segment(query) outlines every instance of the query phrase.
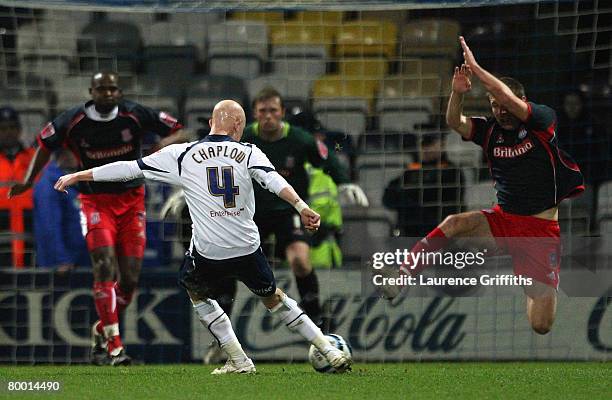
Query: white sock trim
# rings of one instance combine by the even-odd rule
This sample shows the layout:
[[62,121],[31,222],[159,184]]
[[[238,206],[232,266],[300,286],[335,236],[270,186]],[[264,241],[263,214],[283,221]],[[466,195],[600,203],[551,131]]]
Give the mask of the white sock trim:
[[118,336],[119,334],[119,327],[118,323],[114,323],[116,324],[107,325],[103,327],[104,334],[106,338],[109,338],[113,336]]
[[279,316],[288,329],[299,334],[309,342],[313,343],[313,341],[323,335],[321,331],[303,311],[298,305],[296,301],[285,294],[281,297],[281,307],[277,306],[273,308],[279,315]]
[[[227,315],[215,300],[208,299],[194,304],[194,310],[203,326],[206,327],[216,340],[221,347],[234,340],[238,343],[237,338],[233,330],[230,319]],[[240,351],[244,354],[239,344]]]
[[241,363],[247,360],[248,357],[242,348],[238,340],[235,338],[230,340],[221,346],[222,350],[226,353],[231,360],[235,362]]

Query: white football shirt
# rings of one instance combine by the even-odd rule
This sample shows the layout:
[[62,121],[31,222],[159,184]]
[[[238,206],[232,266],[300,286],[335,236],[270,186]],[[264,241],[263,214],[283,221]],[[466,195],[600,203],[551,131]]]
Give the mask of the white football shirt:
[[212,134],[197,142],[170,145],[151,155],[136,161],[145,178],[181,186],[183,190],[192,220],[192,244],[198,253],[209,259],[224,259],[242,256],[255,252],[260,246],[259,232],[253,218],[255,211],[255,203],[252,179],[256,180],[263,187],[277,194],[284,188],[289,186],[285,179],[278,174],[265,154],[254,145],[237,142],[227,136]]

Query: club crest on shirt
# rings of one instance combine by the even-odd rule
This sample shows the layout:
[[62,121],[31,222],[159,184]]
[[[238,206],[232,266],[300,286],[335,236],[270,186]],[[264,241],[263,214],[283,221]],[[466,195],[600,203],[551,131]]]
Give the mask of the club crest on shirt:
[[163,123],[170,128],[174,128],[176,126],[177,122],[175,118],[168,114],[164,112],[160,112],[159,115],[159,120]]
[[123,142],[128,142],[132,140],[133,138],[133,136],[129,128],[127,128],[121,131],[121,135]]
[[41,132],[41,138],[44,139],[48,138],[52,136],[56,133],[52,123],[48,123],[43,129]]
[[295,158],[292,156],[287,156],[285,162],[285,167],[288,168],[294,168],[295,166]]
[[549,254],[549,264],[551,267],[555,267],[557,264],[557,253],[555,252],[553,252]]
[[328,149],[326,145],[320,140],[316,140],[318,150],[320,157],[324,160],[326,160],[328,157]]
[[504,138],[502,133],[499,133],[496,140],[496,143],[504,143]]
[[519,131],[518,138],[522,140],[523,139],[527,136],[527,131],[524,127]]
[[90,215],[90,224],[93,225],[99,224],[101,220],[99,212],[92,212]]

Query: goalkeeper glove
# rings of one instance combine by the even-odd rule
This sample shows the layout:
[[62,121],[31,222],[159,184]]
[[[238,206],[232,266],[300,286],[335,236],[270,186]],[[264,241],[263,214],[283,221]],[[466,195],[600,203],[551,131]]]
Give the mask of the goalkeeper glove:
[[183,191],[182,190],[178,190],[169,197],[163,205],[160,212],[160,217],[163,221],[166,217],[171,216],[178,220],[181,218],[183,208],[186,206],[186,203]]
[[363,207],[369,207],[369,202],[366,195],[359,185],[351,183],[341,184],[338,187],[341,196],[345,197],[350,205],[357,205]]

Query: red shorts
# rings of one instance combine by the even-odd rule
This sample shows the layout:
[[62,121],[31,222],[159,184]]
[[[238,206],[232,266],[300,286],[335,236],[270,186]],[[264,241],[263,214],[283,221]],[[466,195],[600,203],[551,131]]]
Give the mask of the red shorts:
[[81,225],[88,247],[90,251],[100,247],[115,246],[117,255],[143,258],[146,243],[145,210],[144,197],[145,193],[144,185],[121,193],[89,194],[81,194]]
[[514,274],[528,277],[558,289],[561,252],[560,230],[558,222],[535,217],[512,214],[504,212],[498,204],[491,209],[481,210],[488,221],[489,226],[499,248],[506,253],[512,255]]

